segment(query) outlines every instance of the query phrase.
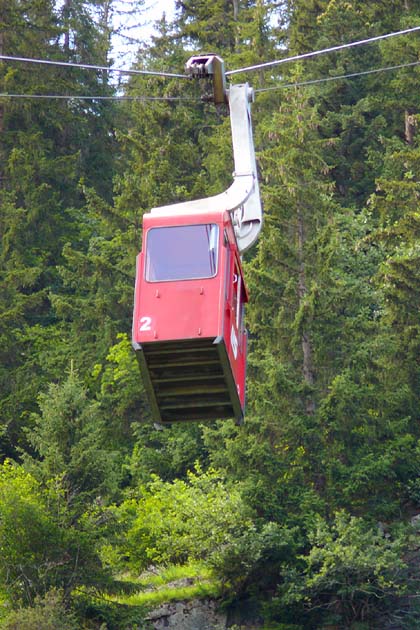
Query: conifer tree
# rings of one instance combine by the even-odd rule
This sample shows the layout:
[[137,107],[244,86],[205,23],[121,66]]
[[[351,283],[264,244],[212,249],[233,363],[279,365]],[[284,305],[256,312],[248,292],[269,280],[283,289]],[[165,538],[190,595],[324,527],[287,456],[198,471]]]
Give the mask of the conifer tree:
[[87,395],[76,374],[72,371],[62,385],[50,385],[48,392],[40,396],[39,403],[41,413],[33,416],[33,425],[29,434],[29,441],[36,454],[38,459],[26,455],[26,465],[45,483],[54,478],[63,491],[69,512],[77,519],[94,500],[104,503],[115,493],[117,482],[115,456],[105,443],[105,431],[98,404],[87,399]]
[[[112,172],[110,121],[107,115],[109,108],[98,103],[87,108],[78,101],[54,100],[53,94],[110,94],[109,84],[95,74],[48,66],[35,67],[27,62],[3,62],[0,71],[3,89],[6,93],[51,96],[43,101],[33,98],[2,98],[2,187],[0,191],[0,250],[2,321],[1,411],[5,451],[12,455],[17,444],[22,439],[21,428],[40,388],[56,376],[54,371],[70,360],[64,351],[61,366],[53,348],[57,346],[57,313],[52,309],[49,295],[51,288],[56,292],[60,284],[56,266],[62,261],[63,246],[67,241],[75,242],[79,249],[89,227],[79,212],[83,202],[78,184],[81,177],[109,197]],[[70,32],[68,24],[61,21],[54,2],[49,1],[16,0],[2,4],[3,53],[15,56],[104,63],[104,38],[99,36],[85,3],[76,3],[80,9],[79,20],[73,19],[71,37],[62,39],[61,34]]]

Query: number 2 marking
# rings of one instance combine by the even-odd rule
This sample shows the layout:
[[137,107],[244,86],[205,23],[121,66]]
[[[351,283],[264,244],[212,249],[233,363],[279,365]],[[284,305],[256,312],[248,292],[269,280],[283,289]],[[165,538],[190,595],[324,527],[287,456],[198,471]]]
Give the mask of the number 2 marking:
[[152,318],[147,316],[145,316],[140,318],[140,323],[139,330],[140,332],[149,331],[151,330],[151,326]]

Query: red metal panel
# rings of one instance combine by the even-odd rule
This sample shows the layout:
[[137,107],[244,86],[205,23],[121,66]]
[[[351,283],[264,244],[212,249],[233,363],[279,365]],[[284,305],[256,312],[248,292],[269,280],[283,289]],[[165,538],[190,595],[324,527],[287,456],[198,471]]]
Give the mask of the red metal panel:
[[153,286],[142,284],[141,302],[133,337],[139,343],[200,337],[218,337],[218,311],[220,278],[210,280],[166,283],[157,283]]

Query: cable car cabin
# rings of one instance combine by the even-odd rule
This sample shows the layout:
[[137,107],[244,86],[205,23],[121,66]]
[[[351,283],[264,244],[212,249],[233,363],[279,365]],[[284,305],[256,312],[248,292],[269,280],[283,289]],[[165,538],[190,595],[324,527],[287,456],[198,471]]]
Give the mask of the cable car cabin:
[[244,306],[248,298],[235,236],[229,212],[190,212],[183,214],[145,214],[143,221],[143,238],[142,251],[137,258],[137,263],[133,328],[133,346],[136,352],[155,421],[161,424],[183,421],[235,418],[238,423],[242,422],[244,413],[247,335],[244,323]]

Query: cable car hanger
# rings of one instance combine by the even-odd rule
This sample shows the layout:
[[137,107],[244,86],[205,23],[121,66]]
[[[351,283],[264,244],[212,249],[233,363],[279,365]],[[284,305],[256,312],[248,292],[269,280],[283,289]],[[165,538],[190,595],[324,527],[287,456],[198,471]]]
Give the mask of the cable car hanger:
[[254,91],[247,83],[232,85],[227,89],[224,62],[218,55],[192,56],[186,64],[186,74],[197,79],[212,79],[213,87],[213,100],[216,105],[225,103],[229,104],[234,163],[233,182],[227,190],[220,194],[203,199],[179,203],[152,209],[150,213],[185,212],[208,209],[228,210],[231,214],[239,250],[241,254],[248,250],[257,240],[262,228],[262,212],[252,131],[251,112],[251,104],[254,100]]

